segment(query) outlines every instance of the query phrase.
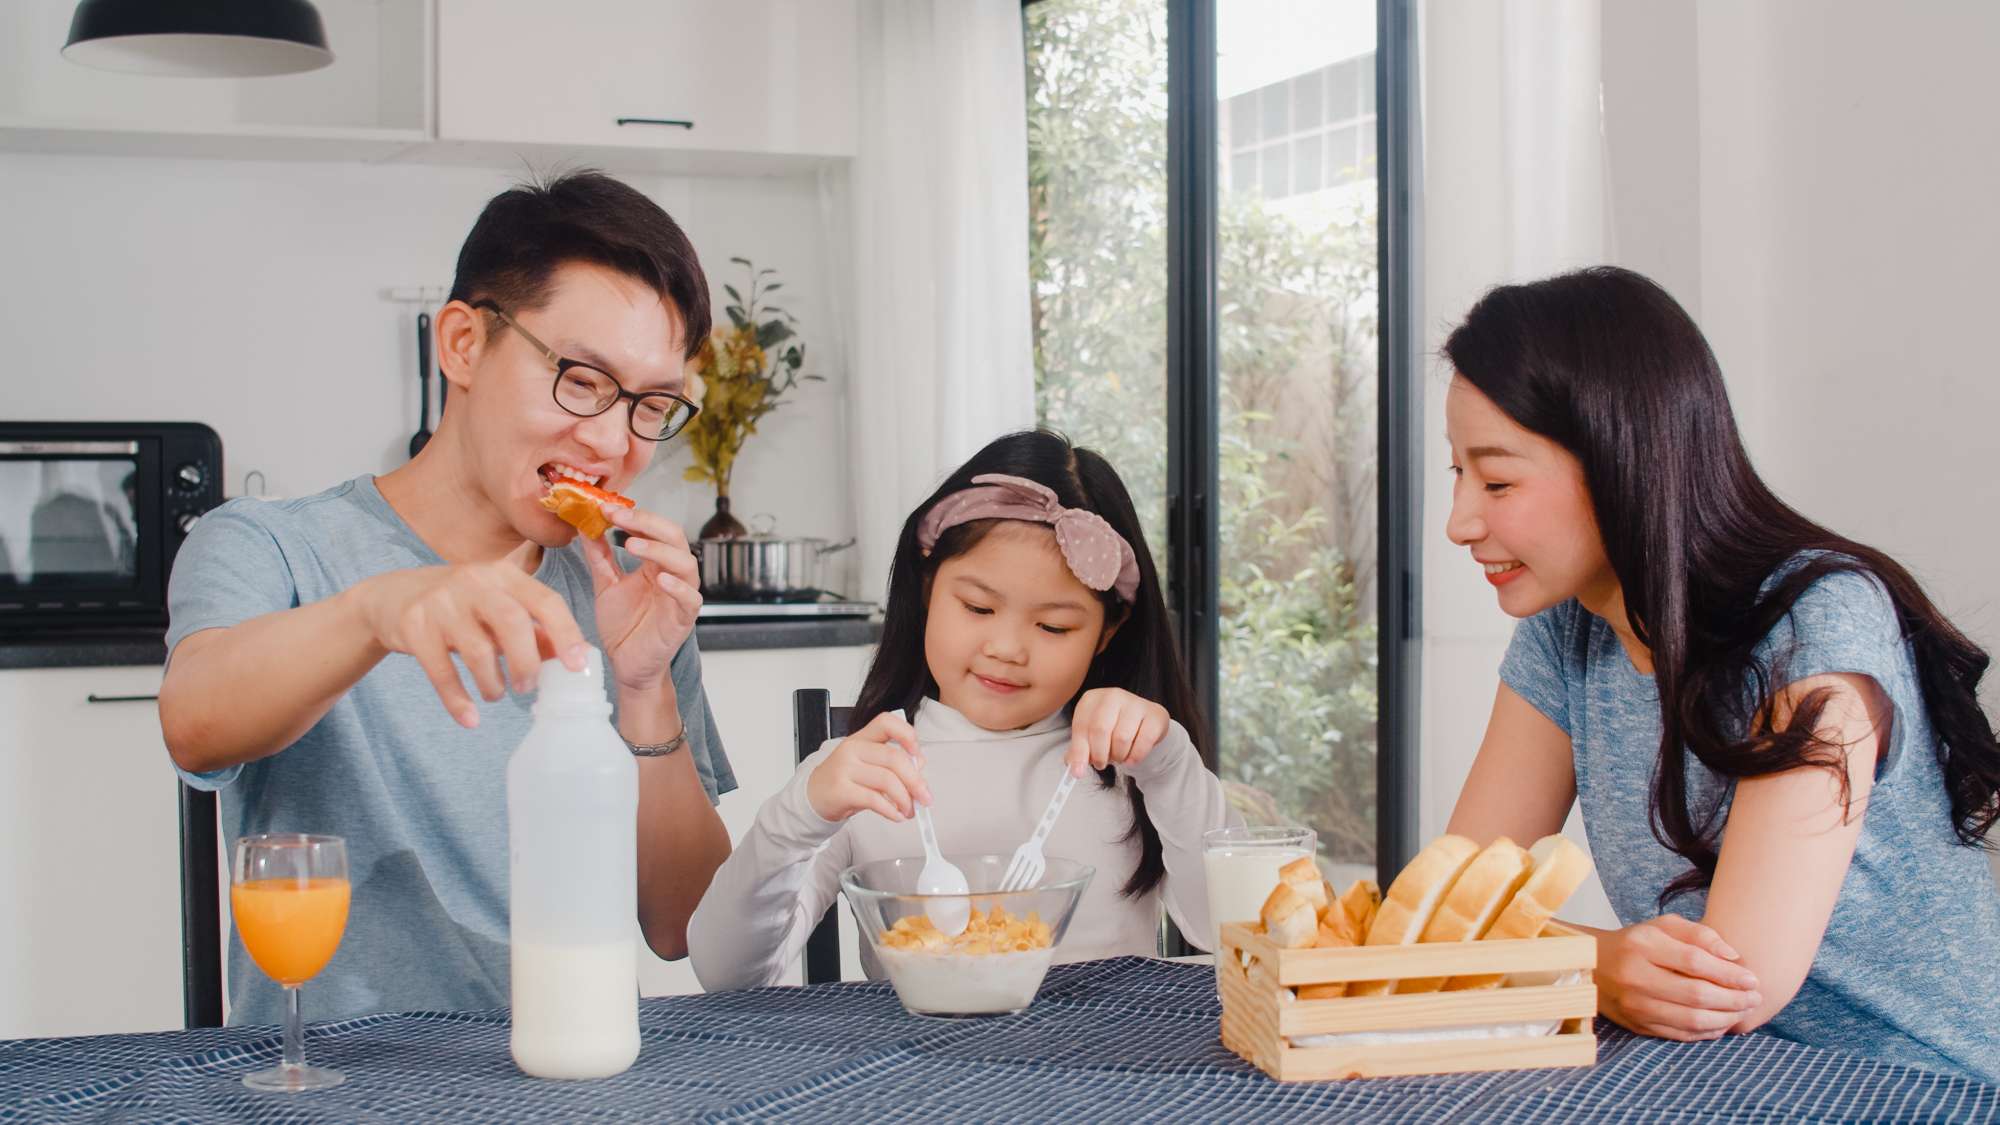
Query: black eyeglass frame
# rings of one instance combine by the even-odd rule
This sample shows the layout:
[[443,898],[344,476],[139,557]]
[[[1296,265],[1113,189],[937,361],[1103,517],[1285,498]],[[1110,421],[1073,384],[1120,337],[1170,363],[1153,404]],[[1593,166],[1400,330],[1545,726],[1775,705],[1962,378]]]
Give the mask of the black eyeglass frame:
[[[628,400],[628,429],[643,441],[664,442],[680,434],[700,411],[700,405],[678,393],[661,391],[632,392],[624,388],[615,376],[594,365],[562,356],[528,331],[496,303],[490,300],[470,301],[472,307],[490,312],[530,344],[555,367],[555,375],[551,385],[551,399],[567,413],[580,418],[596,417],[610,410],[621,400]],[[577,367],[604,377],[616,392],[596,411],[588,413],[580,412],[562,401],[559,392],[565,375]],[[665,399],[685,408],[686,414],[669,430],[657,436],[647,434],[636,426],[636,410],[641,403],[650,399]]]

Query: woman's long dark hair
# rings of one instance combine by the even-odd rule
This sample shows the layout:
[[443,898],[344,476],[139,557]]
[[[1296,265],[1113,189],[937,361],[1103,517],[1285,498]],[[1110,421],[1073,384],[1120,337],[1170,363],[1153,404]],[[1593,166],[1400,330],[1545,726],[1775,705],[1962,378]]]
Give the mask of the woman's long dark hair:
[[[1157,572],[1130,497],[1115,470],[1103,457],[1052,432],[1041,430],[1008,434],[990,443],[944,481],[906,520],[893,556],[882,637],[856,705],[852,723],[857,729],[883,712],[904,709],[914,718],[921,705],[939,691],[925,659],[925,630],[931,579],[943,561],[972,549],[999,520],[974,521],[947,530],[927,558],[918,546],[917,529],[924,514],[945,496],[971,487],[974,476],[993,473],[1023,477],[1052,489],[1064,506],[1095,512],[1132,546],[1141,573],[1136,603],[1128,608],[1109,591],[1099,595],[1106,609],[1106,626],[1120,625],[1108,646],[1093,660],[1080,692],[1114,686],[1159,704],[1198,741],[1203,737],[1194,695],[1173,638]],[[1142,793],[1127,781],[1133,823],[1124,839],[1141,841],[1141,859],[1121,891],[1135,898],[1155,888],[1165,875],[1160,836],[1148,818]],[[1099,770],[1100,781],[1107,789],[1119,784],[1114,769]]]
[[[1763,667],[1756,650],[1814,581],[1840,571],[1870,576],[1887,591],[1912,650],[1960,841],[1975,846],[2000,815],[2000,748],[1975,693],[1990,658],[1940,613],[1907,570],[1885,554],[1819,526],[1781,501],[1754,472],[1740,439],[1716,358],[1694,322],[1664,289],[1630,270],[1599,267],[1490,291],[1473,307],[1442,349],[1456,372],[1517,423],[1578,457],[1608,560],[1622,588],[1630,628],[1651,653],[1662,714],[1662,736],[1650,803],[1653,834],[1694,866],[1664,890],[1660,902],[1711,882],[1720,843],[1719,807],[1691,809],[1684,771],[1687,752],[1723,778],[1756,777],[1812,764],[1835,772],[1847,802],[1844,748],[1814,737],[1830,692],[1810,692],[1778,730],[1772,697],[1787,684],[1783,656]],[[1802,551],[1812,554],[1763,592],[1764,583]]]

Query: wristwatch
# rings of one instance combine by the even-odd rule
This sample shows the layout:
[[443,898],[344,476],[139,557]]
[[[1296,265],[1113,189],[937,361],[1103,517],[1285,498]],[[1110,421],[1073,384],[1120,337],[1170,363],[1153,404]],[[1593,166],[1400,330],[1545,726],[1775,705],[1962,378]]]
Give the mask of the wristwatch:
[[633,756],[645,758],[662,757],[670,755],[683,748],[687,742],[687,733],[685,727],[680,733],[665,742],[654,744],[639,744],[626,741]]

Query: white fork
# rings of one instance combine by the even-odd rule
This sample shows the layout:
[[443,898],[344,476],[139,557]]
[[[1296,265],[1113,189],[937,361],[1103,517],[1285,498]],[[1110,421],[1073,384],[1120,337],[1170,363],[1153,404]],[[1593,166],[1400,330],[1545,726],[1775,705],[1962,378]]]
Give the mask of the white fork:
[[1043,843],[1058,818],[1076,780],[1076,775],[1065,768],[1063,776],[1032,835],[1014,853],[999,888],[1003,892],[1023,890],[1038,884],[1047,867],[1043,851]]

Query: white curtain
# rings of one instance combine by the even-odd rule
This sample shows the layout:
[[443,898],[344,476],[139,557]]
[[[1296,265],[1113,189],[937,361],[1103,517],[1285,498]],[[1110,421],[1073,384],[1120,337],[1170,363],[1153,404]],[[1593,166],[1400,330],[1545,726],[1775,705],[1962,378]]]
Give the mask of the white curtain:
[[[1420,316],[1426,328],[1425,355],[1436,356],[1445,336],[1485,289],[1607,261],[1607,165],[1601,121],[1601,0],[1425,0],[1420,17],[1423,170]],[[1479,746],[1512,625],[1466,551],[1445,540],[1443,529],[1451,500],[1449,474],[1429,471],[1424,478],[1422,525],[1423,656],[1420,767],[1422,833],[1442,832]],[[1426,414],[1424,467],[1445,465],[1443,398],[1449,373],[1440,362],[1419,373]],[[1594,926],[1617,924],[1594,880],[1564,914]]]
[[852,218],[850,320],[857,328],[850,349],[849,437],[861,597],[881,598],[895,537],[910,510],[948,473],[994,436],[1035,423],[1028,287],[1025,77],[1020,0],[861,0],[859,151],[845,187]]

